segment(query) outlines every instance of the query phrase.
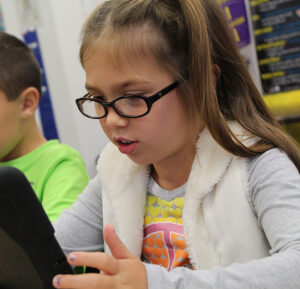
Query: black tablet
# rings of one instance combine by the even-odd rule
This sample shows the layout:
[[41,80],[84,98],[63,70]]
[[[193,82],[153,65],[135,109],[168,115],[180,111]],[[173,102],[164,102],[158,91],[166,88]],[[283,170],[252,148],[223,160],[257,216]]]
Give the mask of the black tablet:
[[9,167],[1,167],[0,170],[0,289],[53,289],[52,280],[55,275],[60,273],[65,274],[72,274],[73,272],[71,267],[67,262],[64,254],[54,236],[54,230],[50,221],[45,213],[30,184],[22,172],[15,168]]

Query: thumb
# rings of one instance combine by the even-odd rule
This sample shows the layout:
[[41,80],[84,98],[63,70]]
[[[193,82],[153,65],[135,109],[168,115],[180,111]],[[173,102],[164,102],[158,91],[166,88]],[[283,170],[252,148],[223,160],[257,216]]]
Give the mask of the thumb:
[[126,259],[130,258],[135,257],[127,248],[122,242],[117,235],[112,224],[109,224],[105,226],[104,231],[104,237],[105,241],[109,247],[112,254],[115,258],[120,259]]

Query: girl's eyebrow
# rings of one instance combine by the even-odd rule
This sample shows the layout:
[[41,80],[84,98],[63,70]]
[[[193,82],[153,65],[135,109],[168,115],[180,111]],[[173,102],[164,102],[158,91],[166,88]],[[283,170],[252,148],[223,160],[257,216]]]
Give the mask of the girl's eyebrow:
[[[126,81],[117,85],[116,86],[116,87],[124,89],[132,85],[142,85],[150,83],[148,82],[150,81],[139,80],[136,80],[132,81]],[[99,91],[99,89],[95,87],[93,87],[93,86],[86,83],[85,86],[86,89],[88,90],[95,91]]]
[[85,84],[85,88],[88,90],[94,91],[98,91],[98,89],[88,84]]
[[148,82],[150,81],[140,80],[135,80],[133,81],[127,81],[121,84],[120,87],[123,88],[123,89],[128,87],[132,85],[142,85],[150,83]]

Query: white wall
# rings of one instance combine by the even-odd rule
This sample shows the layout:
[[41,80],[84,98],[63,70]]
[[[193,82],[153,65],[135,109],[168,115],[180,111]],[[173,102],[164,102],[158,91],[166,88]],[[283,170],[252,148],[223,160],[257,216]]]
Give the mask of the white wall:
[[86,16],[87,10],[96,5],[96,1],[92,0],[12,0],[2,0],[5,30],[10,33],[22,39],[22,33],[33,26],[37,29],[46,74],[50,92],[59,137],[62,143],[66,143],[77,149],[82,155],[87,167],[90,176],[95,176],[95,162],[99,153],[106,143],[107,140],[100,128],[98,121],[87,119],[79,113],[75,104],[75,99],[82,96],[85,92],[84,86],[85,80],[84,72],[80,65],[78,55],[80,43],[79,36],[81,27]]

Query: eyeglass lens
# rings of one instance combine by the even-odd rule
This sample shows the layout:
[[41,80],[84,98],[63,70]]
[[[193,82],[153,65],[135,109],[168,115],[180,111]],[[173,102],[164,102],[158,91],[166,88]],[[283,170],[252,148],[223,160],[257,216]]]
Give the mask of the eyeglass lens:
[[[128,96],[119,99],[113,103],[114,106],[117,111],[123,115],[134,117],[139,116],[144,114],[148,111],[148,107],[146,101],[141,98],[134,96]],[[93,117],[101,117],[105,115],[105,111],[104,106],[105,104],[102,105],[101,103],[94,101],[90,101],[93,99],[89,99],[81,104],[82,105],[82,109],[85,114],[90,116]]]

